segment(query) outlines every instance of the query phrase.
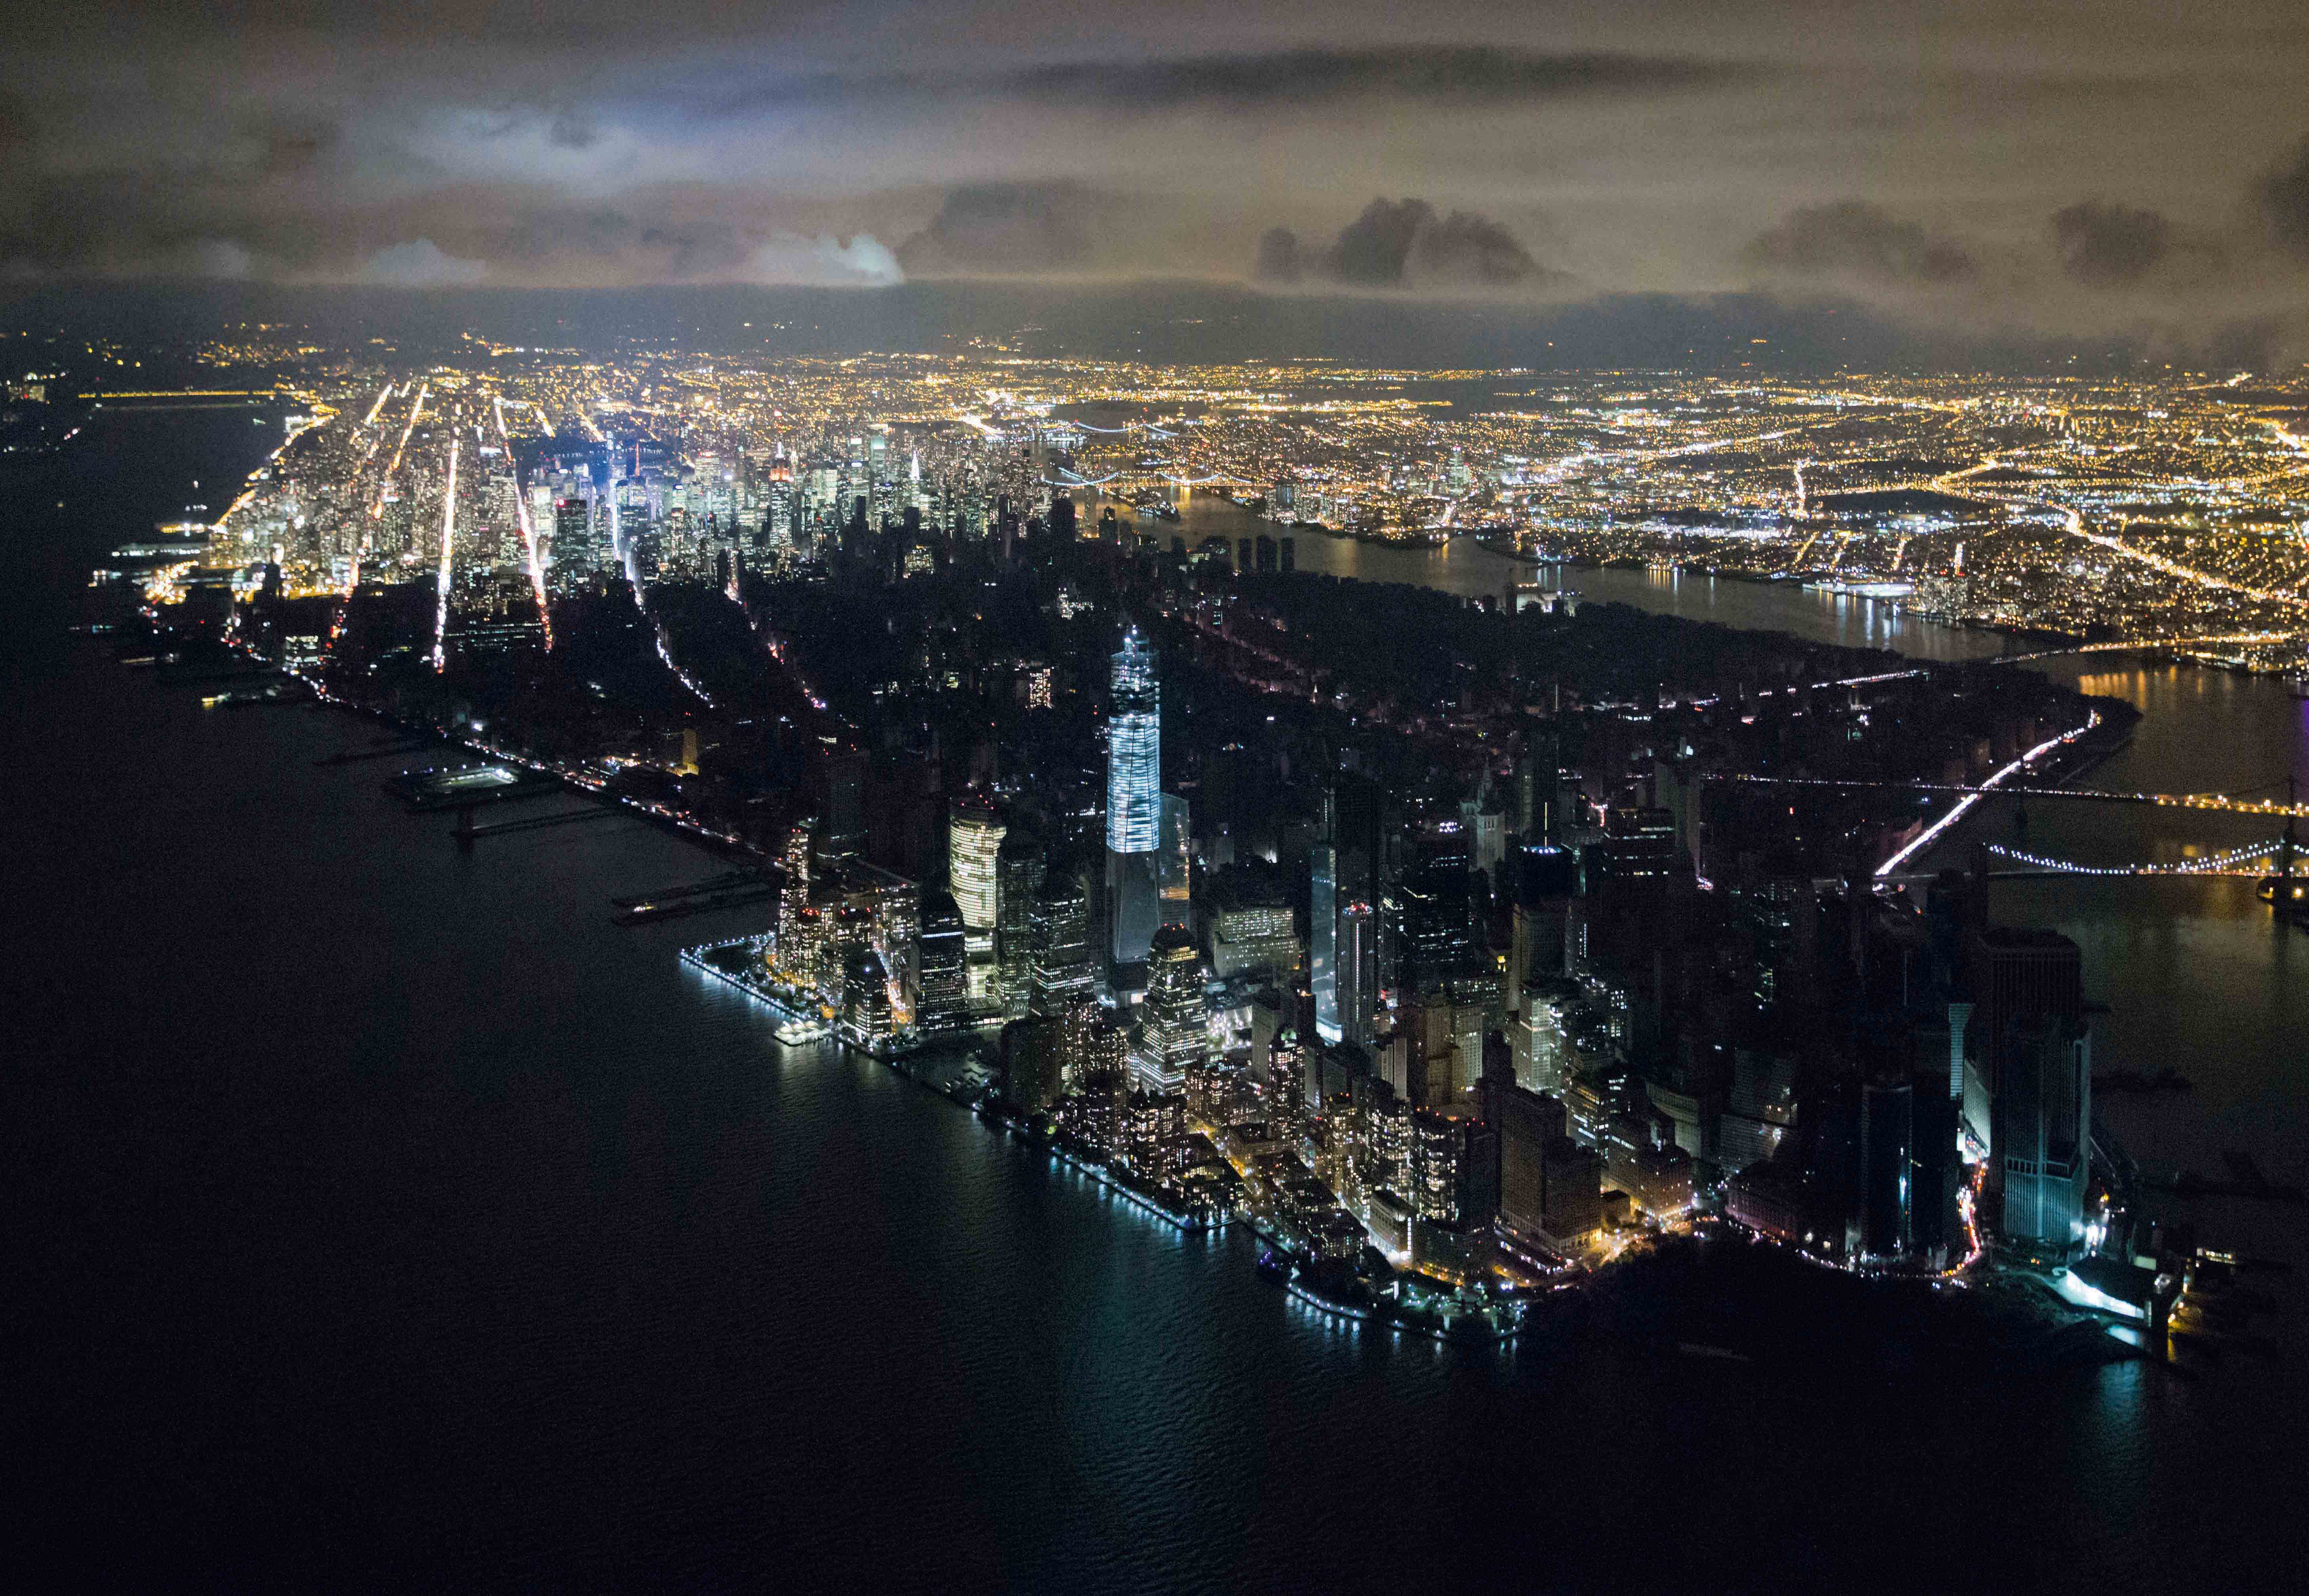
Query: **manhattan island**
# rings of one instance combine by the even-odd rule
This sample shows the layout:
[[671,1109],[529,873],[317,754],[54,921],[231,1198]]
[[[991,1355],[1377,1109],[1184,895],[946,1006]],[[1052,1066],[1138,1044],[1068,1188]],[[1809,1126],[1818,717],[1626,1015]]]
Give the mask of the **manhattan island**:
[[[1331,1312],[1509,1331],[1533,1298],[1603,1261],[1691,1227],[1735,1227],[1837,1267],[1935,1279],[1997,1255],[2119,1314],[2165,1314],[2189,1262],[2134,1230],[2129,1162],[2090,1135],[2091,1038],[2076,948],[2053,934],[1987,923],[1985,872],[1924,874],[1976,789],[2055,785],[2122,740],[2132,712],[1993,663],[1923,671],[1880,655],[1647,616],[1509,577],[1474,600],[1299,573],[1293,479],[1224,501],[1239,536],[1186,531],[1173,461],[1103,470],[1101,433],[1034,407],[822,409],[807,421],[644,386],[614,406],[476,373],[385,381],[359,420],[333,395],[186,559],[150,573],[150,620],[178,650],[222,642],[289,664],[327,693],[646,809],[755,859],[773,923],[689,956],[762,996],[791,1041],[826,1033],[881,1057],[980,1051],[964,1095],[1178,1223],[1257,1225],[1271,1271]],[[1779,559],[1800,568],[1810,549],[1965,603],[1964,542],[1903,501],[1819,525],[1807,504],[1777,530]],[[1399,541],[1449,536],[1457,507],[1544,505],[1520,473],[1448,442]],[[2281,649],[2285,594],[2149,568],[2209,606],[2163,634],[2222,648]],[[1973,525],[1974,569],[2045,581],[2038,525]],[[2290,872],[2274,847],[2229,863]],[[1723,533],[1743,559],[1770,540]]]

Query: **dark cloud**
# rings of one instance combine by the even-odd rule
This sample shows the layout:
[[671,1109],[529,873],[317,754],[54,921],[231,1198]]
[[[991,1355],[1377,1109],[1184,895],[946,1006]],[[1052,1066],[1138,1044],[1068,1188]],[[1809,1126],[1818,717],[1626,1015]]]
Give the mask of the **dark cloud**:
[[2275,371],[2284,362],[2287,342],[2287,328],[2278,317],[2263,316],[2239,319],[2222,324],[2202,341],[2198,364],[2214,370]]
[[1297,236],[1288,229],[1277,226],[1270,229],[1261,235],[1253,275],[1257,282],[1279,284],[1291,284],[1299,282],[1304,272],[1301,258],[1301,247]]
[[1411,267],[1413,277],[1423,282],[1471,286],[1500,286],[1524,282],[1541,271],[1534,257],[1500,223],[1473,213],[1456,211],[1448,217],[1424,227],[1416,237]]
[[581,150],[591,147],[599,138],[599,129],[591,112],[583,108],[565,107],[554,112],[548,131],[550,143],[559,148]]
[[792,102],[897,100],[913,102],[1019,97],[1044,104],[1094,106],[1104,112],[1161,111],[1181,105],[1240,109],[1336,105],[1356,100],[1435,101],[1461,105],[1505,104],[1565,99],[1697,93],[1754,83],[1777,75],[1777,69],[1750,62],[1687,56],[1606,52],[1546,54],[1493,48],[1406,46],[1378,49],[1320,49],[1045,64],[990,72],[904,73],[867,76],[825,74],[767,83],[722,100],[722,111],[744,113]]
[[341,131],[335,125],[322,120],[299,118],[262,123],[254,131],[259,145],[256,168],[259,176],[274,177],[302,173],[318,164],[338,143]]
[[2157,265],[2167,254],[2169,228],[2165,217],[2157,212],[2087,200],[2054,213],[2051,222],[2063,271],[2071,280],[2097,288],[2135,282]]
[[1076,183],[1063,181],[1046,183],[997,183],[964,186],[949,191],[930,225],[898,246],[897,257],[908,275],[950,273],[1011,274],[1079,271],[1091,267],[1100,229],[1112,220],[1118,209],[1116,197]]
[[1846,200],[1820,206],[1800,208],[1751,241],[1745,251],[1750,263],[1767,271],[1809,278],[1840,278],[1884,286],[1944,286],[1976,277],[1979,265],[1961,245],[1861,200]]
[[1400,286],[1404,282],[1412,250],[1421,231],[1435,221],[1434,209],[1424,201],[1412,198],[1394,201],[1374,198],[1360,215],[1341,231],[1324,262],[1324,274],[1347,285],[1371,287]]
[[1114,103],[1118,96],[1154,105],[1182,100],[1247,107],[1370,98],[1499,102],[1587,95],[1633,95],[1702,91],[1757,80],[1769,73],[1752,65],[1690,56],[1612,53],[1540,54],[1498,48],[1414,47],[1378,50],[1305,50],[1261,54],[1216,55],[1137,63],[1097,63],[1039,71],[1033,82],[1046,91]]
[[2256,195],[2271,239],[2280,248],[2309,261],[2309,139],[2305,139],[2289,159],[2266,173],[2256,185]]
[[1291,284],[1310,277],[1353,288],[1495,289],[1560,275],[1544,270],[1504,226],[1480,213],[1459,210],[1442,217],[1428,201],[1413,197],[1393,200],[1379,196],[1342,230],[1330,247],[1312,256],[1293,231],[1277,226],[1261,236],[1253,277],[1263,283]]

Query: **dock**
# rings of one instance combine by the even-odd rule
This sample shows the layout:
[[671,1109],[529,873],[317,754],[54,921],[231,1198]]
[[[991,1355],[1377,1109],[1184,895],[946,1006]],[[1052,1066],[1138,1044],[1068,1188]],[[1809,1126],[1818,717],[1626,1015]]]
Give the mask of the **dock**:
[[608,805],[592,805],[582,809],[559,813],[500,821],[477,826],[471,823],[470,808],[460,808],[459,823],[454,834],[462,841],[488,837],[620,818],[624,811]]
[[628,924],[705,912],[766,899],[774,896],[778,889],[758,871],[740,870],[697,882],[667,888],[653,893],[612,900],[611,917],[616,923]]
[[563,777],[549,772],[527,771],[496,763],[408,769],[383,783],[385,789],[419,811],[469,807],[540,796],[566,790]]

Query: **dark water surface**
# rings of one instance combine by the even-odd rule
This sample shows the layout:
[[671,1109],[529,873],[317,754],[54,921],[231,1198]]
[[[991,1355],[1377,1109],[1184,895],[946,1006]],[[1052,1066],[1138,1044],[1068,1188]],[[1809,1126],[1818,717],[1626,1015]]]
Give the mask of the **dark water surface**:
[[[316,765],[379,735],[368,722],[315,709],[203,713],[195,696],[41,635],[21,647],[5,687],[12,902],[6,953],[5,1316],[20,1437],[6,1455],[18,1540],[90,1583],[128,1563],[181,1583],[832,1584],[1069,1590],[1490,1586],[2000,1588],[2022,1582],[2166,1587],[2297,1563],[2303,1381],[2293,1361],[2239,1357],[2190,1373],[2130,1365],[1985,1379],[1887,1356],[1836,1307],[1709,1328],[1756,1362],[1679,1357],[1673,1294],[1626,1288],[1508,1353],[1464,1351],[1334,1327],[1257,1280],[1246,1239],[1185,1240],[882,1067],[821,1049],[780,1051],[748,1003],[675,963],[679,944],[751,928],[748,910],[636,930],[610,924],[608,900],[723,868],[694,845],[624,820],[452,846],[445,817],[411,817],[377,789],[394,764]],[[90,525],[20,518],[7,527],[11,561],[69,569]],[[2297,1116],[2302,1093],[2269,1060],[2238,1062],[2239,1079]]]

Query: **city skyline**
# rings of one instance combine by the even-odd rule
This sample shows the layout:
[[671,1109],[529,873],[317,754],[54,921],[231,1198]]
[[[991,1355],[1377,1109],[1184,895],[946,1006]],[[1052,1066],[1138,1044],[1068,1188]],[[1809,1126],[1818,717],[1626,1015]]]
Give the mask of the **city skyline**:
[[1659,0],[1638,7],[873,0],[803,5],[0,0],[0,737],[10,848],[4,1189],[17,1562],[98,1585],[1403,1592],[2258,1587],[2305,1558],[2309,1160],[2309,28],[2285,0],[2184,13],[2143,0]]

